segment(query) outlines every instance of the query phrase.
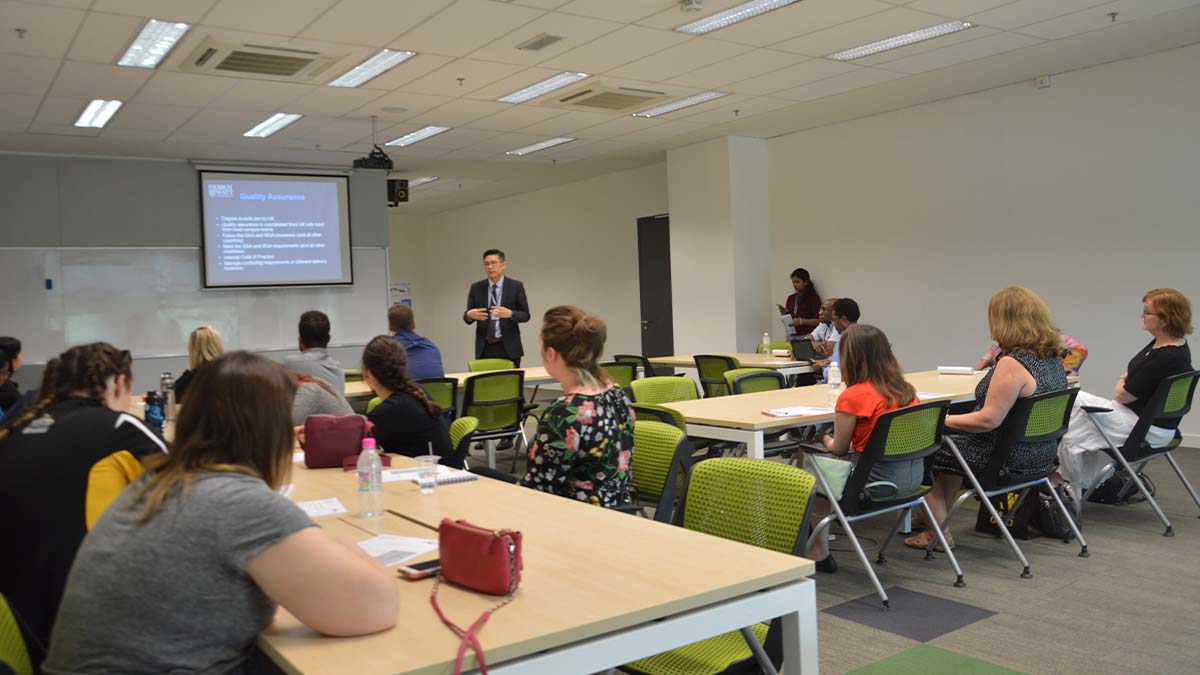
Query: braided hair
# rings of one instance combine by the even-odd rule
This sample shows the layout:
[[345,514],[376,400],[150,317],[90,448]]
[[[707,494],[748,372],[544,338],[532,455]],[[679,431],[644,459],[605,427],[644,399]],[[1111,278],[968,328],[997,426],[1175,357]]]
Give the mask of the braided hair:
[[362,365],[381,386],[392,391],[405,391],[424,406],[430,417],[440,417],[443,413],[442,409],[428,397],[423,388],[410,378],[408,371],[408,363],[406,349],[391,335],[381,335],[372,339],[365,347],[362,358]]
[[0,441],[44,414],[53,403],[81,391],[89,398],[102,401],[109,379],[124,375],[128,381],[132,381],[132,359],[129,352],[120,350],[108,343],[98,342],[74,347],[53,358],[47,363],[37,401],[0,427]]

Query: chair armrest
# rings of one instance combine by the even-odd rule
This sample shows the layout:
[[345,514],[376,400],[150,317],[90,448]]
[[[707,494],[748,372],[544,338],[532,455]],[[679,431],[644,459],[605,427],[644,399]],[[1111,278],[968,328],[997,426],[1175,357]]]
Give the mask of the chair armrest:
[[1091,414],[1108,413],[1113,411],[1113,409],[1096,406],[1081,406],[1081,409],[1087,413]]

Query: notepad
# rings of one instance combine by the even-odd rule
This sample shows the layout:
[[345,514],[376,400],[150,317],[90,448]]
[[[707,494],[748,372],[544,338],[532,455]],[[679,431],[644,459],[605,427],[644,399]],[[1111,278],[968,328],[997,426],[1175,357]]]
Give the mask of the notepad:
[[439,542],[435,539],[429,539],[383,534],[358,543],[359,547],[385,566],[396,565],[426,553],[436,550]]
[[820,415],[827,415],[831,414],[835,411],[830,408],[815,407],[807,406],[792,406],[782,408],[770,409],[762,411],[762,414],[773,417],[790,417]]
[[936,371],[940,374],[963,375],[975,375],[986,371],[980,371],[968,366],[938,366]]
[[297,505],[310,517],[315,517],[338,514],[347,512],[347,510],[337,498],[328,498],[326,499],[298,502]]
[[[476,475],[466,471],[457,470],[443,465],[438,465],[437,484],[439,485],[473,481],[477,479]],[[383,483],[407,480],[417,482],[420,468],[408,468],[404,469],[393,469],[383,471]]]

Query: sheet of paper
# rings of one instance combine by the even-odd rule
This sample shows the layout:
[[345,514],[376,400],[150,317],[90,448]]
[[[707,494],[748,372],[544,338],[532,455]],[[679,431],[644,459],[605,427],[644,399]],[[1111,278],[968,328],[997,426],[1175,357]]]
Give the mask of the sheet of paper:
[[[415,467],[414,468],[396,469],[385,469],[382,474],[383,482],[385,483],[406,480],[416,480],[420,469]],[[443,465],[438,465],[437,470],[439,478],[458,474],[462,472]]]
[[793,406],[789,407],[765,410],[763,413],[770,416],[777,417],[807,416],[812,415],[826,415],[831,414],[835,411],[832,408],[804,406]]
[[942,375],[977,375],[986,371],[978,371],[969,366],[937,366],[937,372]]
[[916,397],[922,401],[928,401],[932,399],[939,398],[949,397],[951,395],[947,393],[925,392],[916,392]]
[[326,498],[326,499],[298,502],[297,505],[310,517],[317,517],[342,513],[346,513],[348,511],[338,498]]
[[427,539],[384,534],[357,543],[364,551],[386,566],[396,565],[438,548],[438,541],[434,539]]

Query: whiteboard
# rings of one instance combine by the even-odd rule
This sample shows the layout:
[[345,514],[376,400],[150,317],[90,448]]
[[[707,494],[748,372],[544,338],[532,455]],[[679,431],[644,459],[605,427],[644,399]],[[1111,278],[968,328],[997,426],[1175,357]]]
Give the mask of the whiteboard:
[[[140,357],[186,355],[188,335],[198,326],[211,323],[221,333],[226,349],[267,350],[296,349],[298,315],[312,308],[328,313],[332,326],[332,345],[359,345],[386,331],[387,290],[387,249],[359,247],[352,250],[355,283],[351,286],[271,289],[202,290],[199,248],[0,249],[0,282],[7,291],[0,332],[22,339],[27,360],[41,362],[61,352],[68,345],[105,340]],[[45,289],[45,279],[52,279],[53,290]]]

